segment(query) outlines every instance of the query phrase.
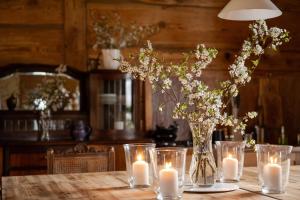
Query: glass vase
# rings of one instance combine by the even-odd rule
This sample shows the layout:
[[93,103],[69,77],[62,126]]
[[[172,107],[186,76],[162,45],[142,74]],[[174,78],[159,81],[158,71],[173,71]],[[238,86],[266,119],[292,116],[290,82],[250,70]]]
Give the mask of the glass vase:
[[51,115],[50,110],[43,110],[42,112],[41,110],[40,117],[40,124],[42,132],[40,136],[40,140],[43,141],[49,141],[50,139],[49,131],[50,129],[51,119]]
[[212,124],[193,123],[189,123],[193,138],[193,152],[190,167],[189,173],[191,181],[193,187],[207,187],[211,186],[215,183],[216,179],[216,174],[217,170],[212,148],[212,134],[215,126]]

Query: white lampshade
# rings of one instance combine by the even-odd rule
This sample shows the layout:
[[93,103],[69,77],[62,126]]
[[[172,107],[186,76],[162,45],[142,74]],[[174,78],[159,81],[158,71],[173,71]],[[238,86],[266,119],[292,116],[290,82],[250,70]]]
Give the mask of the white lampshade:
[[223,19],[241,21],[249,21],[254,20],[267,19],[277,17],[281,15],[283,13],[270,1],[272,0],[230,0],[230,1],[222,10],[217,16]]

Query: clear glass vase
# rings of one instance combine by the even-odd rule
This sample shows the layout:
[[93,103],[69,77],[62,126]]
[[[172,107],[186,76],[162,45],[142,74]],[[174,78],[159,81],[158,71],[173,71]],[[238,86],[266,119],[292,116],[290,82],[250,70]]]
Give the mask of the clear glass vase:
[[51,115],[50,110],[43,110],[42,112],[41,110],[40,117],[40,124],[42,132],[41,131],[40,140],[43,141],[49,141],[50,139],[49,131],[50,129],[51,119]]
[[195,187],[206,187],[210,186],[214,184],[216,180],[217,169],[215,161],[213,154],[212,145],[212,135],[214,128],[214,124],[190,123],[189,123],[193,138],[193,153],[189,173],[192,185]]

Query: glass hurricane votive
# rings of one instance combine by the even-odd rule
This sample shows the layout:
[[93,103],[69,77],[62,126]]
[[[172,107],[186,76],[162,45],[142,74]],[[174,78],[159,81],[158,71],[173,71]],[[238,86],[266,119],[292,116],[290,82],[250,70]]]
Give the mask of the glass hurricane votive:
[[174,200],[182,198],[184,182],[185,170],[186,160],[186,156],[187,148],[171,147],[169,148],[156,148],[153,152],[153,157],[152,162],[154,170],[154,188],[157,195],[157,199],[162,200]]
[[217,155],[218,176],[221,183],[222,182],[237,182],[239,181],[242,174],[244,162],[244,157],[245,141],[216,141]]
[[263,193],[284,193],[288,181],[290,170],[290,155],[293,147],[285,145],[267,145],[258,144],[257,146],[256,144],[257,158],[258,175],[260,186],[261,184],[261,189]]
[[125,155],[127,172],[128,176],[128,181],[131,188],[146,187],[148,187],[152,185],[153,181],[153,171],[151,163],[150,153],[155,149],[155,144],[153,143],[142,143],[138,144],[123,144]]

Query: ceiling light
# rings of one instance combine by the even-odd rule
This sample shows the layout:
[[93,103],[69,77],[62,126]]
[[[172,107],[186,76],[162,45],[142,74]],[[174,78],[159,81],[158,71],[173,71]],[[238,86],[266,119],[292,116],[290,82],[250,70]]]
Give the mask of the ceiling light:
[[272,0],[230,0],[230,1],[222,10],[218,15],[218,17],[224,19],[229,20],[244,21],[248,21],[273,18],[280,16],[283,13],[270,1]]

